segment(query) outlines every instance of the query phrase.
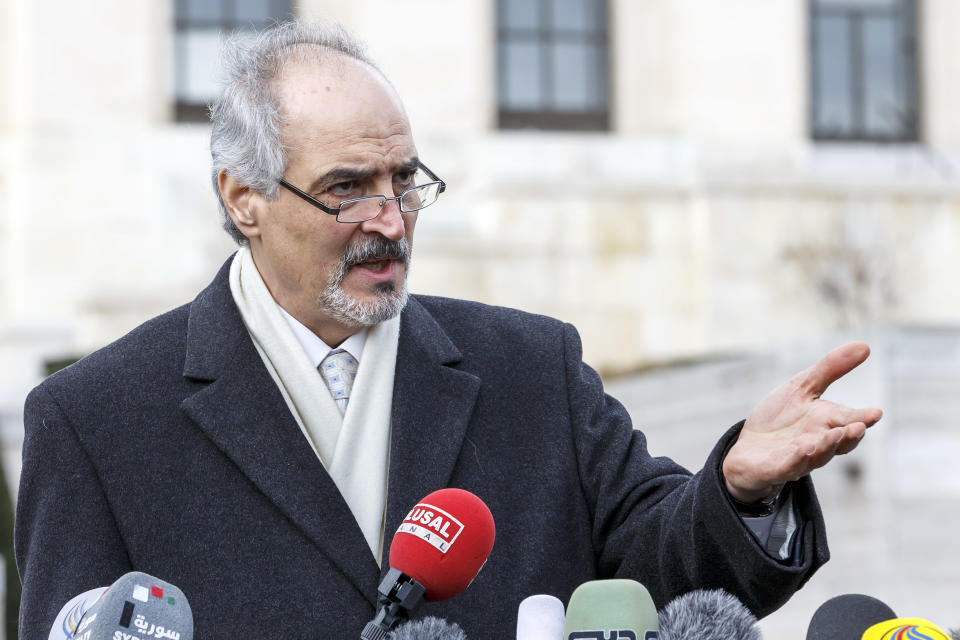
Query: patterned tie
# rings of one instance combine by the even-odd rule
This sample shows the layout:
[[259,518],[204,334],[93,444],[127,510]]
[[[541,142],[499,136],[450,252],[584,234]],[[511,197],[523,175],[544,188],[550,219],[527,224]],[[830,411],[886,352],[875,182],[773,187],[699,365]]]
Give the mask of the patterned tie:
[[344,415],[349,399],[350,393],[358,368],[358,361],[347,352],[341,349],[337,349],[330,352],[319,365],[318,370],[323,378],[340,412]]

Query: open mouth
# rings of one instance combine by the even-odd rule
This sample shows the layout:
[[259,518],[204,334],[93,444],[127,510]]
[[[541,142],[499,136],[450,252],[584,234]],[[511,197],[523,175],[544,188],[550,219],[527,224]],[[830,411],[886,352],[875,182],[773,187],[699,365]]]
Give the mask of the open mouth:
[[394,259],[392,258],[379,258],[381,259],[363,261],[355,265],[356,266],[372,272],[382,272],[388,269]]
[[369,237],[365,236],[347,246],[342,257],[341,268],[338,278],[340,282],[350,271],[365,280],[380,283],[391,281],[403,273],[409,258],[409,247],[406,237],[396,241],[391,241],[379,234]]

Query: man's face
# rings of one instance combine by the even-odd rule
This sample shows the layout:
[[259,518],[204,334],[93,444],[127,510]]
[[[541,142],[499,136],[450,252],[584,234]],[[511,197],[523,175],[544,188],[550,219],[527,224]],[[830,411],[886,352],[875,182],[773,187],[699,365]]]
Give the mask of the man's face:
[[[398,314],[406,300],[406,279],[416,213],[400,213],[397,201],[388,201],[377,218],[361,223],[343,223],[282,188],[273,202],[255,196],[250,199],[258,220],[250,242],[253,258],[272,295],[282,307],[329,343],[336,344],[363,325],[374,324]],[[398,96],[380,75],[355,59],[340,58],[322,68],[306,63],[288,69],[275,85],[284,122],[282,138],[288,152],[285,180],[332,207],[343,200],[368,195],[395,196],[410,186],[418,156],[408,122]]]

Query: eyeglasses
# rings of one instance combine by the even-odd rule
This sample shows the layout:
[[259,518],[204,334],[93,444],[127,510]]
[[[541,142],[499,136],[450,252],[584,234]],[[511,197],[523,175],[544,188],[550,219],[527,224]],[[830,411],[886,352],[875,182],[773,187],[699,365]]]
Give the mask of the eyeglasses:
[[331,207],[289,183],[282,178],[277,182],[293,193],[328,214],[337,216],[336,221],[342,223],[359,223],[374,219],[380,215],[383,206],[390,200],[396,200],[401,212],[408,213],[425,208],[436,202],[440,194],[445,192],[446,183],[420,161],[417,166],[432,180],[407,189],[397,196],[372,195],[344,200],[340,202],[338,207]]

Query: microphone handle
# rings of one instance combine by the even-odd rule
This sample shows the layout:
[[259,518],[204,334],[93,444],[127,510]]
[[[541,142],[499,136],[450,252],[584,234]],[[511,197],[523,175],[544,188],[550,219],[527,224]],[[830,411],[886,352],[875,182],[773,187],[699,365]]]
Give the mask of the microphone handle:
[[391,567],[385,575],[378,588],[378,598],[379,610],[375,618],[366,625],[360,636],[361,640],[384,640],[389,632],[402,622],[406,621],[419,607],[423,601],[426,589],[422,584],[397,569]]

